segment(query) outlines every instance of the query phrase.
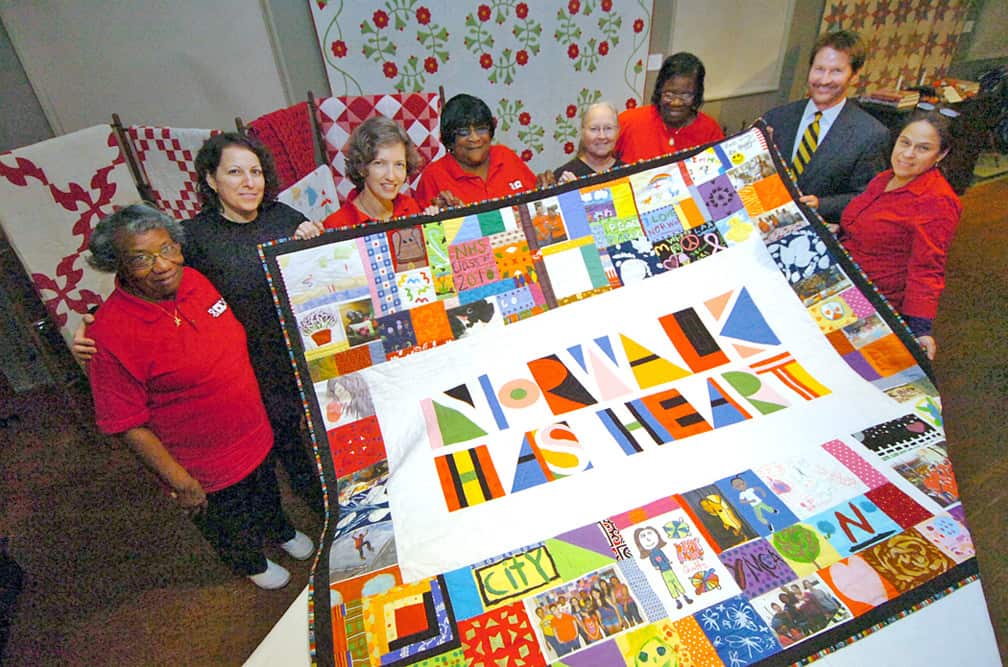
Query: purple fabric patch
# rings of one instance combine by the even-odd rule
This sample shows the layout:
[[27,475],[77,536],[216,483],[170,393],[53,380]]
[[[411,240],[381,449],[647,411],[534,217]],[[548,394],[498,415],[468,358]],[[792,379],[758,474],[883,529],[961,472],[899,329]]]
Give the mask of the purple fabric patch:
[[768,592],[777,587],[796,579],[797,575],[771,545],[765,539],[758,539],[721,553],[719,557],[722,562],[732,573],[738,585],[748,600]]
[[864,379],[871,381],[882,378],[867,361],[860,352],[855,351],[847,354],[842,357],[847,364]]
[[723,219],[744,208],[742,201],[727,175],[722,174],[713,180],[699,184],[697,188],[713,220]]
[[624,664],[623,656],[613,639],[596,644],[572,654],[568,654],[560,659],[559,663],[571,667],[597,667],[601,665],[619,665]]
[[556,540],[576,545],[607,557],[615,559],[613,551],[601,528],[597,524],[590,524],[556,536]]

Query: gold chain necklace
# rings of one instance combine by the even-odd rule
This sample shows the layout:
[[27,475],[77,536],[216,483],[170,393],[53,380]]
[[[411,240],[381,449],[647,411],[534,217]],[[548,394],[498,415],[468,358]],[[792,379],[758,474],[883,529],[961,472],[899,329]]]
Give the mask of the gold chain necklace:
[[175,325],[177,328],[181,326],[182,319],[179,312],[177,304],[174,305],[173,312],[169,311],[158,303],[153,301],[150,302],[161,310],[166,314],[173,318]]
[[367,209],[370,208],[370,202],[364,201],[364,197],[358,196],[354,201],[354,205],[366,216],[371,220],[381,222],[391,218],[391,213],[379,205],[380,212],[377,216]]
[[669,127],[671,137],[670,135],[668,142],[668,146],[674,147],[676,143],[676,137],[687,127],[692,124],[694,120],[696,120],[697,116],[694,112],[694,114],[684,125],[676,127]]

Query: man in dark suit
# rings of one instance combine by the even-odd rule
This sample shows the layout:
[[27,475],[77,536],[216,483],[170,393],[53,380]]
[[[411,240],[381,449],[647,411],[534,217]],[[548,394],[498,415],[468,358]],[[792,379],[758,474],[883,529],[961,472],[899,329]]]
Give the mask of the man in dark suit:
[[846,97],[851,83],[865,62],[865,50],[859,36],[852,31],[840,31],[820,36],[813,49],[808,76],[808,100],[796,101],[768,111],[763,118],[773,130],[772,138],[785,160],[790,160],[800,188],[804,194],[800,201],[815,208],[828,223],[839,223],[841,213],[851,199],[865,189],[868,182],[886,167],[886,155],[889,145],[888,129]]

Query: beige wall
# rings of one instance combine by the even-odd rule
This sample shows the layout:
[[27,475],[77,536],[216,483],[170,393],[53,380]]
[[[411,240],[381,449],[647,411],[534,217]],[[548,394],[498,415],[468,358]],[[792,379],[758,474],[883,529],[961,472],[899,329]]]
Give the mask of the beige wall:
[[[712,101],[705,104],[704,111],[719,121],[730,133],[734,133],[751,122],[769,109],[804,95],[808,59],[817,34],[825,0],[796,0],[784,54],[779,89],[774,91]],[[651,42],[653,54],[656,45],[669,43],[674,3],[667,0],[656,0]],[[649,97],[653,88],[656,71],[648,74],[645,95]],[[678,0],[686,3],[692,0]]]
[[248,0],[148,0],[140,4],[132,0],[69,2],[58,0],[3,0],[0,4],[0,16],[55,134],[62,134],[109,121],[113,111],[120,114],[124,122],[185,127],[232,127],[236,114],[253,118],[289,104],[262,6]]

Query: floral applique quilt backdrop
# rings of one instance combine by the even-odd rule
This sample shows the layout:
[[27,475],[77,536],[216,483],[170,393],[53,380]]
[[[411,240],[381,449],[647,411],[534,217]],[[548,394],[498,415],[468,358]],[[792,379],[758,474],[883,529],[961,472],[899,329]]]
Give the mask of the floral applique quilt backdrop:
[[[538,171],[567,162],[575,151],[579,129],[577,114],[587,104],[605,98],[621,109],[641,101],[651,23],[651,2],[616,0],[573,0],[547,3],[506,0],[459,2],[444,0],[393,0],[351,3],[340,0],[313,0],[309,1],[333,96],[365,95],[389,92],[436,92],[442,84],[447,97],[464,92],[483,98],[498,120],[496,140],[512,148]],[[384,81],[380,90],[365,89],[372,81]]]
[[681,665],[788,663],[820,655],[976,577],[976,561],[945,446],[939,397],[905,328],[819,222],[810,222],[759,126],[720,143],[574,183],[458,211],[265,246],[263,253],[285,320],[325,478],[330,515],[312,583],[312,645],[319,665],[640,665],[673,658]]

